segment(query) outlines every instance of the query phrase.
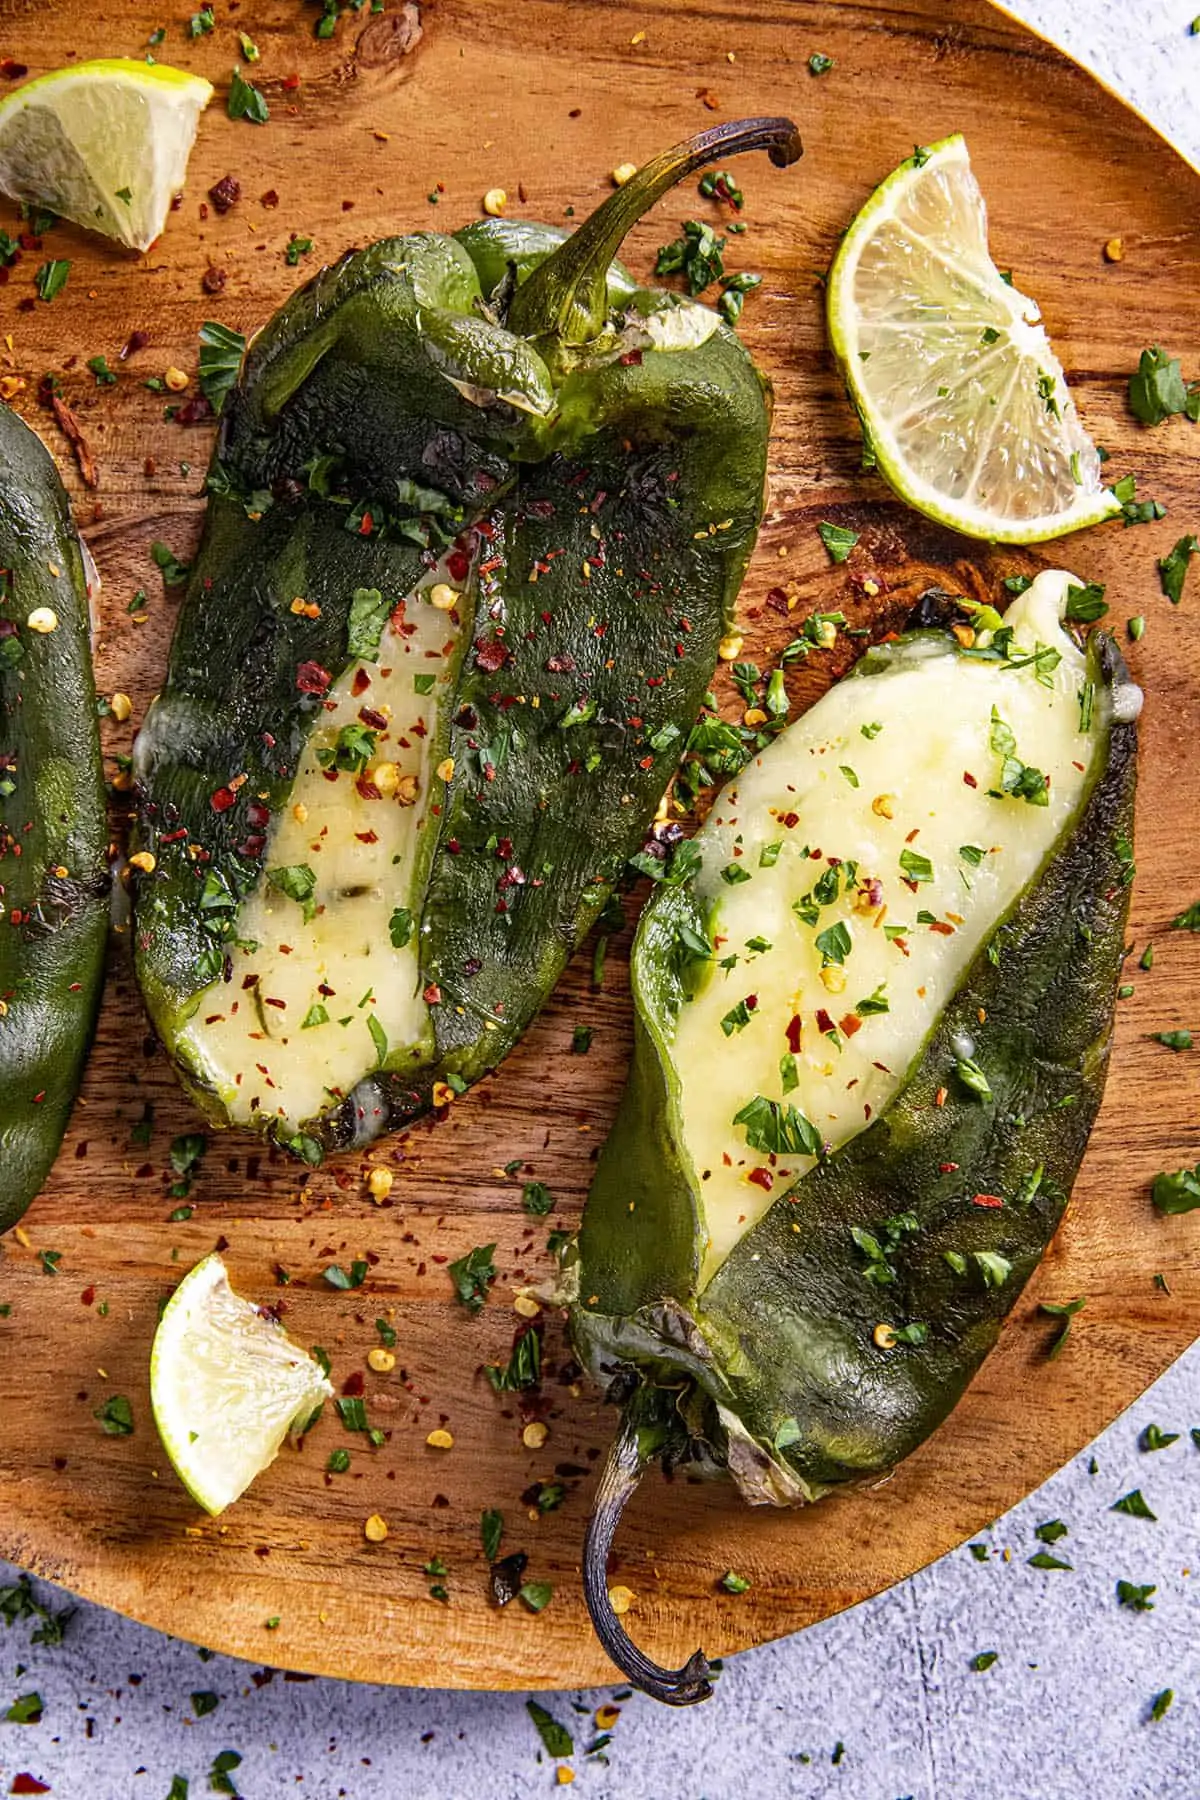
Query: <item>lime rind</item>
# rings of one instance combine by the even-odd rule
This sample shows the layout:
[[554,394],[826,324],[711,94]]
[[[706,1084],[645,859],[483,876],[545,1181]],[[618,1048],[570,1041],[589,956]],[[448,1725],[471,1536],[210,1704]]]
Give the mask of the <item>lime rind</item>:
[[1121,505],[1103,483],[1099,455],[1082,425],[1035,303],[999,275],[988,253],[986,208],[960,135],[917,152],[885,181],[858,214],[842,242],[829,276],[828,317],[833,348],[879,470],[905,501],[936,521],[970,536],[1009,543],[1038,543],[1117,515]]
[[187,1274],[164,1309],[153,1343],[150,1372],[151,1401],[156,1427],[169,1459],[189,1493],[209,1514],[217,1515],[239,1497],[276,1456],[290,1430],[301,1427],[334,1390],[313,1359],[291,1342],[281,1325],[232,1291],[221,1257],[214,1252]]
[[215,91],[207,81],[173,68],[125,59],[103,59],[48,73],[23,86],[0,102],[0,189],[15,199],[42,206],[139,251],[147,249],[161,232],[175,194],[181,189],[200,116]]

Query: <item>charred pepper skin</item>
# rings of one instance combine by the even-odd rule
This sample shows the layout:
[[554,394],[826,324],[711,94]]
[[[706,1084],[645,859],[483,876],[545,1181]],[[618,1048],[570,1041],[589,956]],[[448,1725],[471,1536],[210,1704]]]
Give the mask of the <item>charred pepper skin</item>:
[[109,883],[104,790],[91,659],[87,576],[68,501],[54,463],[36,435],[10,410],[0,405],[0,463],[5,473],[0,507],[0,779],[0,1097],[0,1232],[16,1224],[45,1182],[69,1120],[100,1001],[108,920]]
[[[699,1290],[703,1237],[672,1121],[671,1078],[657,1023],[680,998],[670,953],[677,921],[701,924],[687,887],[657,892],[640,922],[634,1061],[627,1090],[598,1166],[569,1279],[578,1293],[571,1324],[579,1357],[625,1406],[619,1436],[600,1484],[585,1551],[585,1587],[598,1635],[631,1679],[668,1704],[691,1704],[711,1691],[702,1655],[677,1672],[658,1669],[630,1642],[607,1603],[606,1563],[622,1508],[650,1461],[696,1461],[729,1474],[751,1503],[799,1504],[862,1479],[878,1479],[922,1443],[958,1403],[1059,1226],[1102,1097],[1128,916],[1137,726],[1111,715],[1107,743],[1073,826],[968,971],[893,1100],[874,1122],[794,1183],[741,1239],[703,1292]],[[910,1211],[920,1224],[895,1257],[896,1283],[882,1288],[868,1282],[850,1231]],[[953,1079],[955,1043],[965,1033],[977,1040],[995,1101],[984,1108]],[[1094,633],[1088,659],[1097,690],[1109,695],[1129,678],[1112,639]],[[998,1252],[1012,1268],[1000,1287],[954,1270],[943,1255],[948,1248],[967,1260],[976,1252]],[[925,1342],[881,1350],[877,1327],[913,1319],[931,1322]],[[977,1192],[1004,1197],[1000,1207],[972,1205]],[[1030,1198],[1020,1197],[1037,1167],[1043,1171]]]
[[[322,697],[297,691],[298,666],[314,662],[333,681],[348,667],[347,607],[357,587],[406,595],[446,543],[473,531],[478,553],[463,592],[453,701],[433,755],[455,769],[427,847],[419,942],[431,1023],[420,1067],[383,1068],[303,1129],[326,1149],[366,1140],[426,1113],[448,1075],[467,1085],[497,1065],[537,1011],[649,826],[708,683],[762,515],[771,391],[733,332],[701,309],[705,342],[664,353],[642,323],[665,306],[661,292],[639,289],[612,258],[629,225],[670,185],[717,155],[761,147],[782,167],[801,153],[793,126],[774,119],[723,128],[655,160],[571,236],[547,226],[493,220],[447,238],[423,232],[349,255],[301,289],[254,342],[221,423],[204,534],[179,619],[164,690],[138,740],[138,841],[158,859],[136,902],[137,970],[152,1018],[170,1050],[214,971],[212,921],[198,908],[199,876],[212,869],[241,897],[261,875],[267,828],[247,817],[250,802],[279,813]],[[312,458],[334,452],[357,520],[310,489]],[[230,1122],[221,1103],[185,1065],[179,1073],[215,1124]],[[213,792],[244,775],[235,805],[215,812]],[[295,594],[320,604],[316,621],[288,610]]]

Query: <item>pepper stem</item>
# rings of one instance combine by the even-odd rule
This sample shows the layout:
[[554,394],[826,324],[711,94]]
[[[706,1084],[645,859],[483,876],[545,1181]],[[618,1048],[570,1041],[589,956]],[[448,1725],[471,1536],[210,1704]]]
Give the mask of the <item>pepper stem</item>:
[[616,190],[553,255],[546,259],[514,294],[507,318],[509,330],[529,338],[557,337],[564,345],[583,345],[598,336],[608,319],[607,272],[626,235],[639,218],[671,187],[708,164],[750,150],[767,150],[774,165],[783,169],[798,160],[803,150],[796,125],[784,117],[768,117],[737,121],[710,129],[650,160],[622,187]]
[[634,1644],[617,1617],[609,1597],[607,1570],[608,1558],[624,1507],[635,1491],[658,1446],[648,1447],[648,1434],[640,1430],[636,1401],[625,1408],[620,1429],[601,1472],[584,1542],[583,1577],[585,1597],[596,1633],[609,1656],[633,1684],[650,1696],[668,1705],[683,1706],[703,1701],[712,1694],[709,1664],[699,1648],[682,1668],[673,1671],[657,1665]]

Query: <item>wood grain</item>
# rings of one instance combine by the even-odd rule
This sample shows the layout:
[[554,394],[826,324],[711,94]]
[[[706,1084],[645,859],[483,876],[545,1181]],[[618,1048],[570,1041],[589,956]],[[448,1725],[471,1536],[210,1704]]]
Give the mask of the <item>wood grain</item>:
[[[557,221],[601,197],[611,168],[739,113],[793,112],[808,152],[793,172],[742,163],[749,233],[732,241],[732,264],[765,274],[744,315],[744,335],[778,391],[768,519],[741,603],[749,653],[765,664],[814,605],[870,615],[860,578],[882,578],[884,614],[934,580],[994,595],[1000,574],[1059,561],[1108,586],[1115,621],[1144,612],[1149,628],[1130,658],[1147,690],[1133,941],[1157,938],[1157,965],[1123,1006],[1109,1095],[1065,1224],[994,1354],[952,1420],[887,1485],[798,1514],[746,1510],[727,1487],[648,1483],[622,1531],[617,1577],[638,1594],[637,1632],[661,1660],[737,1650],[808,1623],[888,1586],[973,1533],[1065,1461],[1191,1341],[1200,1289],[1196,1218],[1160,1219],[1147,1199],[1150,1176],[1200,1156],[1195,1060],[1147,1042],[1147,1031],[1200,1023],[1200,940],[1164,928],[1197,891],[1193,829],[1200,797],[1200,584],[1175,611],[1159,595],[1154,560],[1195,525],[1200,433],[1180,420],[1147,433],[1126,412],[1124,383],[1142,345],[1158,341],[1193,359],[1200,340],[1200,183],[1139,120],[1023,29],[974,3],[648,0],[636,7],[582,0],[441,0],[367,22],[348,12],[329,44],[310,36],[315,9],[217,0],[217,32],[193,44],[175,22],[157,55],[210,75],[223,89],[203,125],[183,202],[154,251],[138,261],[64,227],[45,249],[73,261],[68,289],[51,307],[30,300],[38,253],[25,254],[0,296],[22,408],[61,455],[104,580],[99,684],[134,697],[133,722],[102,726],[111,765],[160,681],[174,611],[147,556],[154,538],[187,556],[197,536],[209,430],[169,424],[145,377],[196,365],[196,327],[209,315],[247,331],[266,319],[297,281],[283,257],[291,233],[316,239],[315,261],[394,230],[464,223],[488,187],[506,186],[518,212]],[[612,1673],[588,1631],[577,1566],[593,1468],[613,1421],[597,1394],[574,1383],[557,1320],[548,1325],[543,1449],[525,1449],[518,1399],[493,1396],[480,1367],[508,1354],[514,1285],[547,1274],[546,1225],[572,1226],[619,1089],[628,1048],[627,937],[615,941],[599,994],[582,957],[505,1068],[433,1125],[376,1150],[397,1177],[388,1206],[371,1204],[358,1155],[307,1175],[241,1137],[213,1138],[187,1222],[170,1222],[168,1144],[196,1123],[148,1032],[119,938],[86,1090],[51,1182],[0,1263],[0,1410],[0,1553],[136,1618],[233,1653],[307,1670],[421,1685],[578,1685]],[[1106,527],[1032,556],[986,550],[921,523],[859,469],[859,439],[824,342],[820,276],[851,213],[912,145],[963,129],[991,207],[994,253],[1040,301],[1091,432],[1170,514],[1150,528]],[[377,1452],[328,1419],[219,1523],[200,1519],[164,1463],[150,1421],[145,1367],[158,1304],[184,1269],[219,1242],[243,1293],[284,1304],[299,1341],[328,1347],[338,1385],[361,1372],[385,1314],[400,1337],[396,1372],[366,1378],[368,1414],[389,1436]],[[84,9],[44,0],[6,8],[6,52],[40,71],[79,56],[140,52],[160,18],[135,0]],[[504,1509],[507,1547],[529,1552],[529,1576],[556,1584],[547,1612],[490,1608],[477,1522],[483,1507]],[[272,118],[259,130],[223,116],[238,26],[257,40]],[[484,1315],[470,1322],[452,1299],[445,1261],[495,1239],[501,1275]],[[99,487],[85,493],[35,386],[54,370],[97,456]],[[684,192],[641,227],[627,249],[636,270],[705,202]],[[1050,1364],[1039,1299],[1089,1296],[1066,1354]],[[826,517],[863,533],[850,564],[830,568],[813,527]],[[92,1414],[114,1392],[132,1397],[135,1435],[105,1438]],[[368,1252],[376,1259],[360,1292],[329,1290],[319,1270]],[[838,660],[813,658],[790,675],[794,701],[810,703]],[[544,1179],[558,1199],[548,1222],[522,1214],[520,1181]],[[241,180],[242,200],[221,218],[202,197],[228,172]],[[522,1494],[558,1478],[568,1491],[560,1509],[539,1518]],[[449,1605],[430,1598],[421,1565],[436,1554],[448,1565]],[[102,351],[121,377],[98,390],[83,359]],[[797,601],[793,624],[762,604],[779,584]],[[754,1582],[741,1599],[715,1587],[731,1564]],[[376,1510],[390,1523],[387,1543],[367,1545],[361,1525]],[[590,1056],[569,1054],[574,1023],[595,1027]],[[351,1448],[350,1474],[324,1475],[330,1450]],[[130,1140],[147,1103],[155,1110],[149,1147]],[[442,1422],[456,1439],[449,1453],[424,1444]],[[815,49],[836,59],[821,80],[806,70]],[[144,625],[127,611],[138,587],[150,595]],[[62,1251],[58,1275],[43,1274],[37,1250]],[[201,290],[209,267],[225,272],[223,295]],[[1101,246],[1117,234],[1125,260],[1106,264]],[[131,329],[150,343],[119,363]]]

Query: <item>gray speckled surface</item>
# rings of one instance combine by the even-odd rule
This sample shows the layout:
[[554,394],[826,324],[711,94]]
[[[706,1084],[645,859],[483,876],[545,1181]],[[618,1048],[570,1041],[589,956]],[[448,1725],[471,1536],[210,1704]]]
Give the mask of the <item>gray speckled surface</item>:
[[[1200,1449],[1188,1432],[1200,1419],[1200,1347],[1196,1347],[1092,1447],[987,1533],[986,1562],[962,1548],[894,1591],[804,1634],[731,1661],[707,1707],[672,1715],[637,1696],[623,1703],[605,1764],[583,1753],[595,1735],[592,1712],[607,1694],[543,1696],[546,1706],[576,1734],[575,1790],[596,1800],[742,1800],[742,1795],[861,1800],[1200,1800]],[[521,1696],[414,1692],[291,1679],[182,1645],[83,1604],[56,1649],[31,1644],[28,1622],[0,1634],[0,1710],[34,1690],[45,1700],[39,1725],[0,1724],[0,1793],[27,1771],[67,1800],[179,1800],[176,1774],[190,1782],[190,1800],[207,1793],[214,1756],[230,1748],[243,1758],[233,1778],[248,1800],[280,1800],[286,1793],[355,1800],[507,1800],[557,1789]],[[1197,0],[1009,0],[1014,10],[1126,94],[1200,166],[1200,38],[1187,35]],[[1069,1527],[1053,1547],[1070,1571],[1030,1569],[1037,1525],[1055,1518]],[[1136,1613],[1117,1603],[1115,1581],[1156,1584],[1152,1612]],[[1158,1521],[1111,1512],[1112,1502],[1139,1486]],[[1181,1437],[1160,1453],[1139,1449],[1139,1434],[1151,1420]],[[197,1719],[189,1695],[202,1689],[220,1696],[215,1712]],[[1153,1697],[1171,1688],[1176,1698],[1160,1722],[1149,1717]],[[986,1672],[970,1667],[982,1651],[999,1653]],[[56,1607],[62,1598],[39,1584],[37,1594]]]

